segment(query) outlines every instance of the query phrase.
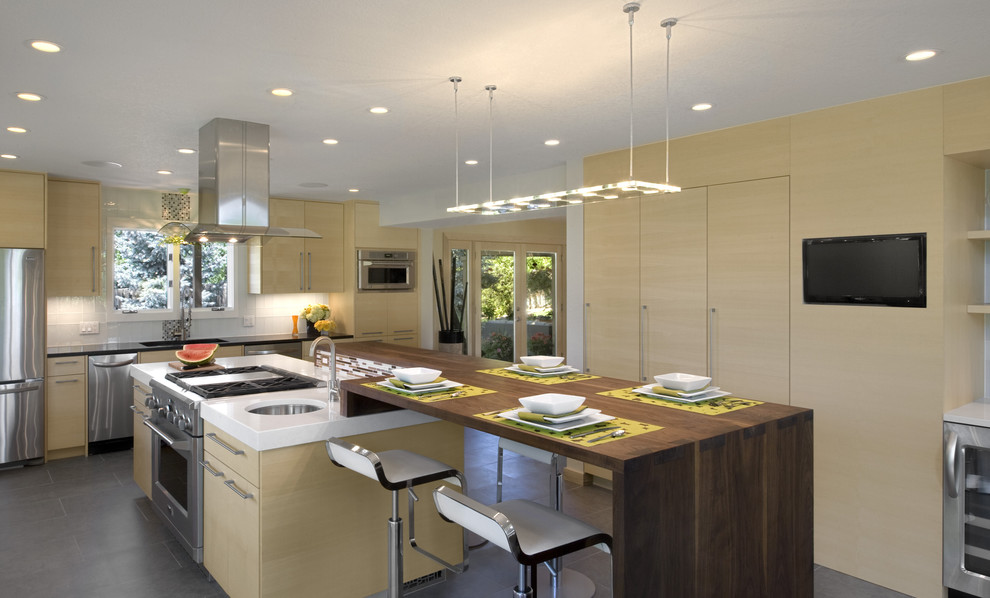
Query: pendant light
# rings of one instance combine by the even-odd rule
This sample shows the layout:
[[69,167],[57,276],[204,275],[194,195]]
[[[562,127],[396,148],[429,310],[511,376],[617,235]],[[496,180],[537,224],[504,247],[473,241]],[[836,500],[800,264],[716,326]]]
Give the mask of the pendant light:
[[455,208],[459,206],[459,140],[458,117],[458,104],[457,99],[458,89],[458,85],[463,79],[458,76],[450,76],[449,81],[453,84],[454,98],[454,105],[455,127],[454,126],[455,137]]
[[[524,197],[518,197],[505,200],[493,201],[491,194],[491,173],[490,177],[490,197],[487,203],[448,207],[447,212],[471,214],[494,215],[569,206],[621,199],[631,199],[659,193],[679,192],[681,188],[669,184],[669,107],[667,111],[666,127],[667,175],[663,184],[636,180],[633,174],[634,129],[633,124],[633,37],[634,14],[640,9],[640,2],[629,2],[623,6],[623,12],[628,15],[630,58],[629,56],[630,120],[629,178],[613,183]],[[666,83],[666,94],[669,101],[669,51],[670,29],[677,19],[667,19],[661,25],[667,28],[668,60]],[[489,86],[490,100],[494,86]]]

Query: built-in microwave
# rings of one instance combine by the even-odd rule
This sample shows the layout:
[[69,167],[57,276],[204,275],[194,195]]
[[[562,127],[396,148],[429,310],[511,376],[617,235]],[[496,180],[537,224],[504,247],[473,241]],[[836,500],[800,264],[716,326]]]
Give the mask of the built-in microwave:
[[357,250],[357,291],[386,291],[411,290],[415,288],[415,273],[416,251]]

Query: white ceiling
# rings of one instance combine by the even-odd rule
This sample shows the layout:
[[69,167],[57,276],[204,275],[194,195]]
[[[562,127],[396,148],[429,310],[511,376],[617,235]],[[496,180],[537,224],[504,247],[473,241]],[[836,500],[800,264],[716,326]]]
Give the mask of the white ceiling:
[[[283,197],[337,200],[359,197],[389,203],[432,188],[453,198],[454,122],[452,75],[460,75],[460,159],[478,158],[479,166],[460,168],[461,186],[488,181],[489,132],[487,84],[495,84],[493,170],[495,178],[542,170],[592,154],[629,146],[629,32],[621,0],[374,0],[171,0],[163,2],[124,0],[0,0],[0,152],[18,155],[0,166],[100,181],[109,186],[169,190],[197,186],[197,158],[176,153],[177,148],[198,146],[198,128],[216,116],[271,125],[271,193]],[[986,0],[671,0],[644,0],[634,28],[636,144],[663,139],[664,18],[676,17],[671,49],[670,136],[677,137],[990,74],[990,3]],[[61,43],[60,54],[41,54],[26,44],[34,38]],[[904,54],[922,48],[938,49],[937,57],[917,64],[903,61]],[[30,104],[14,97],[21,90],[43,94],[45,101]],[[272,87],[291,87],[296,95],[284,100],[267,93]],[[689,106],[703,100],[715,105],[709,112],[692,112]],[[86,166],[83,161],[121,162],[122,168]],[[387,105],[391,113],[375,117],[367,108]],[[7,126],[26,126],[28,134],[7,133]],[[559,147],[545,147],[548,137],[561,140]],[[329,136],[341,141],[334,147],[320,142]],[[461,204],[487,198],[461,198]]]

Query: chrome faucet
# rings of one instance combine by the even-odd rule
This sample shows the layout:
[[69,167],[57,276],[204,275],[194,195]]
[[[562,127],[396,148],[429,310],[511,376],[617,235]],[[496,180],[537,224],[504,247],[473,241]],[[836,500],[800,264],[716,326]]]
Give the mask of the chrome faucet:
[[310,356],[315,357],[317,346],[324,342],[330,343],[330,380],[328,383],[328,398],[329,402],[334,402],[339,401],[340,397],[339,392],[339,382],[337,378],[335,344],[328,336],[321,336],[312,342],[309,353]]
[[179,322],[180,326],[180,339],[184,341],[188,339],[189,334],[191,330],[192,318],[192,309],[193,291],[190,287],[181,288],[180,295],[180,318]]

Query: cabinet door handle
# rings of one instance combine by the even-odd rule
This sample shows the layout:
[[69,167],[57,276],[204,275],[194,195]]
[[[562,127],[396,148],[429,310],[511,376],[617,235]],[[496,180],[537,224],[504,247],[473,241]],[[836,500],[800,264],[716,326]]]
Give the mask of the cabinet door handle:
[[714,320],[716,312],[716,308],[710,308],[709,319],[709,339],[708,337],[709,349],[708,377],[714,378]]
[[640,377],[641,381],[646,381],[645,368],[646,338],[646,328],[645,330],[646,322],[647,308],[646,304],[641,306],[640,323]]
[[308,262],[307,266],[308,274],[308,280],[307,289],[312,291],[312,253],[307,251],[307,258]]
[[304,270],[304,265],[303,252],[299,252],[300,262],[300,291],[304,290],[304,283],[305,279]]
[[129,408],[131,410],[136,414],[137,414],[143,418],[147,417],[145,413],[133,405],[130,405]]
[[583,318],[583,345],[582,349],[585,369],[583,370],[587,373],[590,373],[590,369],[588,351],[588,314],[590,310],[590,303],[585,303]]
[[97,278],[95,246],[91,246],[91,260],[92,282],[92,292],[95,293],[96,292]]
[[253,494],[249,493],[245,493],[236,487],[234,480],[227,480],[222,482],[227,486],[234,492],[243,499],[247,500],[253,498]]
[[68,361],[55,361],[54,364],[57,365],[62,365],[75,364],[80,362],[77,360],[70,360]]
[[403,330],[395,330],[391,333],[394,334],[402,334],[409,333],[413,332],[413,329],[405,329]]
[[208,433],[206,436],[211,439],[218,444],[223,448],[231,453],[235,455],[244,455],[245,453],[243,450],[235,449],[229,445],[219,439],[215,433]]
[[383,333],[382,331],[379,331],[375,332],[366,332],[360,333],[365,336],[374,335],[382,335]]
[[211,467],[209,461],[202,460],[199,463],[204,469],[206,471],[215,477],[223,477],[224,473],[216,470]]
[[55,384],[71,383],[75,383],[81,381],[77,378],[75,379],[55,380]]

